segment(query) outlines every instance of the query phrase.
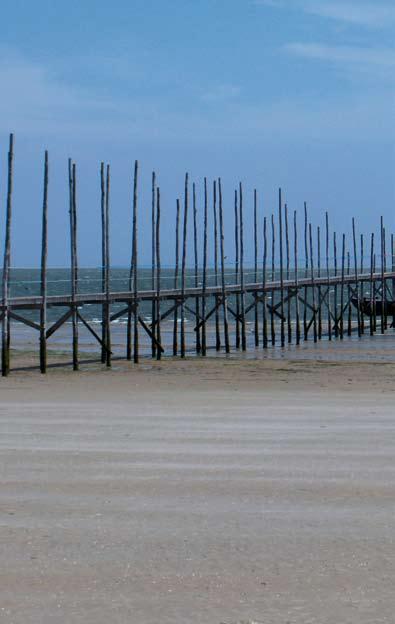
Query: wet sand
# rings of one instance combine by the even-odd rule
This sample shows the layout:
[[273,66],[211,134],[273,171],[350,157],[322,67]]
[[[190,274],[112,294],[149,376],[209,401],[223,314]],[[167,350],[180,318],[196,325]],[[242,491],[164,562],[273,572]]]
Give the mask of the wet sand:
[[[191,359],[157,363],[145,362],[137,367],[118,362],[110,373],[92,365],[78,375],[64,369],[53,369],[44,379],[34,370],[20,370],[0,382],[1,526],[0,620],[6,624],[66,623],[207,624],[258,622],[269,624],[385,624],[394,622],[395,534],[395,361],[369,361],[360,349],[355,356],[337,361],[313,359],[285,360]],[[19,355],[19,367],[32,361]]]

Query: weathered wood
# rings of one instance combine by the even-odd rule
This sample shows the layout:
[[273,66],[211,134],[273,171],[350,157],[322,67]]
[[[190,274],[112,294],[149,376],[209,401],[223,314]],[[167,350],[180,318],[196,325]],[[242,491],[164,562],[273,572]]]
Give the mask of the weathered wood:
[[[193,225],[194,247],[194,278],[195,288],[198,288],[199,284],[198,265],[198,258],[197,221],[197,214],[196,191],[196,186],[193,182]],[[200,328],[195,333],[195,343],[196,351],[199,355],[201,349]],[[200,308],[199,297],[195,297],[195,311],[196,321],[198,321],[200,314]]]
[[5,241],[4,250],[2,299],[3,307],[2,332],[2,376],[8,376],[10,369],[10,334],[9,303],[8,305],[10,285],[9,283],[10,277],[11,251],[11,235],[12,213],[13,177],[14,145],[14,137],[12,133],[9,138],[8,164],[7,179],[6,221],[5,230]]
[[[225,271],[224,240],[223,214],[222,191],[221,178],[218,182],[219,210],[220,243],[221,267],[221,280],[222,292],[223,314],[224,335],[225,349],[226,353],[230,352],[228,320],[227,309],[227,298],[225,284],[226,286],[225,277]],[[242,220],[242,212],[241,214],[241,222]]]
[[343,314],[344,304],[344,298],[345,276],[345,235],[343,232],[342,239],[342,244],[341,267],[341,271],[340,294],[340,309],[339,328],[339,332],[340,338],[342,341],[344,334],[344,318]]
[[328,316],[327,320],[328,326],[328,340],[331,341],[332,339],[331,305],[330,290],[330,278],[329,253],[330,236],[329,233],[329,224],[328,211],[325,214],[325,226],[326,248],[326,271],[328,283],[328,287],[327,308]]
[[[238,192],[239,191],[235,190],[234,197],[234,216],[235,222],[234,226],[235,236],[235,283],[238,284],[239,282],[239,223],[238,200]],[[240,297],[238,293],[235,296],[236,311],[235,324],[235,343],[236,349],[240,349]]]
[[[360,236],[360,273],[362,276],[364,269],[364,236],[362,233]],[[361,306],[361,334],[365,334],[365,325],[364,310],[363,306]],[[360,302],[363,302],[364,296],[363,286],[363,282],[360,282],[360,293],[359,298]]]
[[63,324],[69,320],[72,315],[72,309],[70,309],[57,320],[46,332],[46,339],[48,340]]
[[263,316],[262,320],[263,330],[263,348],[267,349],[268,345],[268,335],[267,312],[266,289],[267,261],[267,219],[264,215],[263,226],[263,246],[262,283],[262,310]]
[[361,337],[361,331],[360,308],[360,304],[358,284],[358,261],[357,256],[356,235],[355,224],[355,220],[353,217],[352,222],[353,243],[354,259],[355,283],[356,292],[357,296],[357,314],[358,332],[358,336]]
[[[308,223],[307,204],[308,203],[304,202],[304,235],[305,257],[305,278],[309,277],[308,276],[309,263],[308,250]],[[306,304],[304,305],[303,318],[304,338],[305,342],[308,338],[307,319],[307,309]],[[308,289],[309,288],[305,287],[304,292],[304,299],[307,303],[308,293]]]
[[47,344],[46,340],[47,312],[47,267],[48,245],[48,227],[47,223],[48,215],[48,190],[49,174],[48,151],[45,151],[44,162],[43,204],[42,209],[42,235],[41,258],[41,291],[42,303],[40,311],[40,370],[43,375],[47,370]]
[[[177,199],[176,204],[176,218],[175,241],[175,260],[174,283],[174,288],[177,289],[178,288],[179,268],[179,236],[180,214],[180,201],[181,200]],[[173,357],[177,356],[178,348],[178,306],[176,306],[174,311],[173,328]]]
[[156,242],[156,304],[156,316],[157,320],[156,331],[156,341],[157,345],[156,352],[157,361],[161,359],[163,349],[158,347],[161,343],[162,340],[161,335],[161,322],[160,303],[161,281],[161,265],[160,242],[160,221],[161,215],[160,190],[158,186],[156,190],[156,234],[155,238]]
[[[207,274],[207,240],[208,218],[208,199],[207,180],[208,179],[204,178],[204,222],[203,245],[203,263],[202,286],[202,316],[204,320],[206,316],[206,296]],[[206,357],[207,345],[206,323],[204,322],[202,326],[201,338],[202,344],[202,355]]]
[[[317,226],[317,277],[321,279],[321,233],[320,226]],[[322,322],[321,287],[320,285],[317,286],[318,302],[319,302],[318,307],[318,339],[321,340],[322,336]]]
[[240,182],[239,187],[239,210],[240,232],[240,287],[241,291],[240,298],[241,333],[241,342],[242,350],[245,351],[247,347],[246,342],[246,328],[245,305],[245,295],[244,286],[245,282],[244,275],[244,228],[243,205],[243,194],[242,185]]
[[384,312],[385,304],[385,291],[384,268],[384,259],[385,255],[384,248],[384,231],[383,218],[381,215],[380,222],[380,237],[381,259],[381,309],[380,322],[381,334],[385,334],[385,310]]
[[[101,162],[100,169],[100,178],[101,200],[101,256],[102,264],[101,268],[102,286],[102,291],[105,292],[105,274],[106,252],[106,230],[105,199],[106,195],[105,184],[105,169],[104,162]],[[105,345],[106,335],[106,326],[105,322],[106,312],[105,310],[106,304],[102,304],[102,345]],[[106,362],[106,352],[104,346],[102,346],[101,355],[102,364]]]
[[106,297],[105,312],[105,339],[104,343],[105,353],[105,361],[107,368],[111,367],[111,315],[110,292],[111,285],[110,282],[110,220],[109,216],[110,194],[110,166],[107,164],[106,173],[106,186],[105,209],[105,293]]
[[313,333],[314,343],[316,343],[318,338],[317,329],[316,306],[315,280],[314,269],[313,246],[312,231],[312,227],[310,222],[309,227],[310,256],[311,280],[312,297],[313,317]]
[[280,333],[281,347],[285,347],[285,333],[284,310],[284,285],[283,262],[283,235],[282,212],[282,192],[280,187],[278,195],[278,208],[279,230],[279,241],[280,263],[280,312],[281,316],[280,327]]
[[77,251],[77,220],[76,197],[76,165],[69,160],[69,178],[70,200],[70,232],[71,254],[71,287],[72,309],[72,356],[73,370],[76,371],[79,369],[78,342],[79,335],[78,330],[78,312],[76,298],[78,287],[78,274]]
[[[290,279],[290,245],[289,232],[288,211],[288,207],[285,202],[284,208],[285,226],[286,250],[286,278],[288,282]],[[292,340],[292,332],[291,309],[291,303],[290,290],[288,287],[286,297],[287,295],[287,328],[288,344],[291,344]]]
[[[217,187],[215,179],[213,185],[213,210],[214,232],[214,282],[215,286],[218,286],[218,229],[217,206]],[[219,314],[218,297],[216,297],[215,318],[216,349],[218,352],[221,347],[220,331]]]
[[[156,173],[152,171],[151,190],[151,288],[153,292],[155,289],[156,243],[155,236],[155,230],[156,226],[155,222],[156,200]],[[151,311],[152,327],[155,327],[156,313],[156,302],[154,297],[151,303]],[[156,358],[156,343],[155,332],[152,332],[151,349],[151,354],[152,358]]]
[[298,244],[297,221],[297,213],[295,209],[294,214],[294,260],[295,282],[295,311],[296,333],[296,345],[300,345],[301,334],[300,319],[299,305],[298,286],[299,275],[298,274],[299,271],[298,266]]
[[[334,302],[333,306],[334,324],[334,332],[336,338],[339,334],[338,323],[337,297],[337,281],[334,286]],[[335,230],[333,233],[333,241],[334,263],[334,275],[336,278],[338,274],[337,269],[337,236]]]
[[181,281],[181,307],[180,340],[180,353],[182,358],[185,358],[186,351],[185,334],[185,299],[186,277],[186,265],[187,243],[187,232],[188,214],[189,192],[188,186],[189,182],[189,176],[187,172],[185,177],[184,204],[183,238],[182,262]]
[[[275,279],[275,231],[274,216],[272,213],[271,218],[271,231],[272,235],[271,258],[271,263],[272,265],[271,267],[272,283]],[[274,300],[275,296],[275,292],[273,289],[271,292],[272,302],[272,306],[270,310],[271,339],[272,346],[274,346],[276,341],[275,331],[274,316],[273,307],[275,302]]]
[[[352,336],[352,316],[351,299],[352,293],[350,284],[349,283],[347,287],[348,297],[348,317],[347,332],[348,336]],[[347,276],[349,276],[351,272],[351,263],[350,252],[347,252]]]
[[370,335],[373,336],[375,331],[375,310],[376,308],[375,303],[374,280],[374,233],[371,234],[370,259],[370,308],[371,312],[369,322]]
[[[254,215],[253,213],[254,221],[254,280],[256,284],[258,281],[258,238],[257,215],[257,191],[258,190],[254,189]],[[255,348],[259,347],[259,328],[258,307],[258,303],[255,297],[254,316],[254,328]]]
[[138,229],[137,217],[138,187],[138,169],[139,165],[136,159],[134,169],[133,194],[133,224],[132,228],[133,238],[133,251],[132,249],[134,270],[133,277],[133,291],[134,297],[133,320],[133,357],[134,363],[138,363],[139,359],[139,336],[138,327],[139,323],[138,319],[139,315],[138,308],[139,308],[138,301]]

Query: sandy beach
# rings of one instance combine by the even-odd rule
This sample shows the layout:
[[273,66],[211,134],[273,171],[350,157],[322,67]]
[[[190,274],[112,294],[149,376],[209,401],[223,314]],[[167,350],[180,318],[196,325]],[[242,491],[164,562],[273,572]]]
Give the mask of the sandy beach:
[[240,622],[261,622],[267,624],[389,624],[394,621],[395,535],[395,364],[375,350],[376,361],[369,360],[362,349],[351,355],[352,343],[338,362],[330,358],[241,360],[237,358],[154,362],[146,360],[137,367],[118,361],[111,372],[92,365],[76,375],[64,368],[52,369],[45,378],[27,367],[31,362],[20,354],[16,360],[20,370],[0,381],[1,471],[0,523],[1,527],[0,620],[6,624],[110,624],[232,624]]

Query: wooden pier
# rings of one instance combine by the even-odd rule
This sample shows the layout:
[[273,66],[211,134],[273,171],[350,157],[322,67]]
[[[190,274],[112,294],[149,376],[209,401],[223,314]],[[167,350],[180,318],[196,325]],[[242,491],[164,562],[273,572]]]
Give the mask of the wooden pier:
[[[372,232],[366,252],[363,234],[357,235],[355,218],[351,222],[352,242],[348,249],[346,235],[330,232],[328,214],[325,215],[325,245],[322,244],[320,227],[315,231],[309,221],[307,205],[304,205],[304,240],[301,246],[296,210],[292,219],[280,189],[275,215],[260,209],[258,193],[254,190],[251,203],[253,218],[253,268],[246,269],[244,216],[247,204],[241,182],[234,193],[234,204],[225,208],[221,179],[214,180],[212,187],[204,179],[202,205],[198,206],[195,182],[191,185],[186,173],[182,199],[176,201],[174,278],[171,287],[164,287],[161,257],[161,221],[166,218],[155,172],[152,177],[150,289],[139,288],[139,169],[137,161],[134,166],[130,222],[132,233],[128,288],[118,292],[111,287],[110,184],[110,166],[103,163],[99,166],[101,198],[97,216],[101,218],[102,240],[101,288],[99,292],[84,292],[79,273],[77,236],[78,214],[77,169],[75,162],[68,162],[70,237],[70,289],[67,295],[48,294],[48,222],[51,212],[48,200],[50,169],[48,153],[44,153],[40,294],[27,296],[10,296],[14,140],[13,134],[9,141],[5,220],[5,237],[0,316],[2,331],[2,376],[8,376],[10,369],[12,322],[23,323],[38,333],[40,372],[47,372],[47,341],[67,322],[71,323],[72,361],[74,371],[79,369],[79,327],[83,326],[97,342],[102,362],[111,367],[111,324],[121,317],[127,317],[125,357],[137,363],[141,357],[140,336],[142,331],[149,337],[151,357],[159,359],[164,355],[185,357],[191,347],[203,358],[210,347],[229,353],[233,349],[247,350],[247,318],[253,324],[254,348],[266,349],[271,345],[299,344],[303,341],[342,340],[345,335],[383,333],[395,323],[395,268],[393,235],[386,234],[383,218],[380,219],[378,244]],[[233,262],[229,271],[229,241],[225,241],[225,219],[234,215]],[[84,306],[97,305],[101,311],[101,328],[97,332],[84,313]],[[162,323],[167,319],[173,321],[173,346],[167,353],[162,340]],[[187,345],[186,316],[194,322],[193,345]],[[48,322],[48,309],[60,309],[57,321]],[[208,267],[209,241],[213,241],[214,267]],[[188,244],[193,248],[193,267],[187,266]],[[141,313],[143,304],[148,304],[151,313],[149,322]],[[213,324],[214,344],[209,344],[208,324]],[[190,219],[193,227],[193,236],[188,239]],[[26,311],[36,311],[34,319]],[[302,260],[297,244],[303,248]],[[209,221],[214,227],[209,233]],[[254,279],[248,280],[251,271]]]

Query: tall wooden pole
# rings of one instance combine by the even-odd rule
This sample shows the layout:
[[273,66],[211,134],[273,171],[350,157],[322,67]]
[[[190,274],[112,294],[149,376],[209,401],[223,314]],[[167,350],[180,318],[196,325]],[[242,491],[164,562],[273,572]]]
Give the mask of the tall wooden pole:
[[[258,190],[254,189],[254,281],[256,285],[258,282],[258,239],[257,216],[257,191]],[[259,329],[258,306],[258,302],[255,296],[254,315],[254,329],[255,347],[259,347]]]
[[239,205],[240,227],[240,288],[241,292],[240,299],[241,328],[241,340],[242,350],[246,352],[246,328],[245,305],[245,295],[244,264],[244,230],[243,207],[243,194],[242,185],[240,182],[239,187]]
[[[193,222],[194,244],[195,284],[194,282],[195,288],[199,288],[198,263],[198,252],[197,229],[197,214],[196,191],[196,186],[193,182]],[[200,328],[200,310],[199,297],[195,296],[195,301],[196,331],[196,352],[200,353],[201,349]]]
[[355,283],[357,299],[357,313],[358,333],[359,338],[361,335],[360,308],[359,292],[358,285],[358,265],[357,252],[356,237],[355,224],[355,220],[353,217],[352,222],[353,241],[354,259]]
[[330,241],[329,230],[329,224],[328,211],[325,214],[325,222],[326,244],[326,263],[327,285],[327,301],[328,323],[328,340],[331,341],[332,339],[332,330],[331,307],[331,291],[330,276],[329,253],[329,245]]
[[284,307],[284,290],[283,257],[283,234],[282,211],[282,192],[280,187],[278,199],[279,203],[278,207],[279,227],[279,236],[280,258],[280,310],[281,318],[280,322],[281,332],[280,330],[281,338],[281,347],[285,347],[285,330]]
[[344,334],[344,298],[345,276],[345,235],[343,232],[342,239],[342,246],[341,275],[340,298],[340,309],[339,330],[340,338],[342,341]]
[[[235,229],[235,284],[238,285],[239,283],[239,225],[238,202],[238,192],[239,191],[235,190],[234,197],[234,207]],[[240,349],[240,297],[238,293],[236,293],[235,298],[236,307],[235,330],[235,343],[236,349]]]
[[309,227],[310,256],[311,278],[312,297],[313,317],[313,331],[314,343],[316,343],[318,338],[317,329],[316,301],[315,290],[314,262],[313,253],[312,227],[310,222]]
[[70,218],[71,262],[71,287],[72,309],[72,348],[73,370],[76,371],[79,369],[78,341],[78,307],[76,298],[78,287],[78,272],[77,249],[77,220],[76,197],[76,165],[69,160],[69,176],[71,193],[70,198]]
[[47,347],[46,336],[47,314],[47,278],[48,232],[47,222],[48,202],[48,181],[49,175],[48,152],[45,150],[44,165],[44,179],[43,198],[42,221],[42,238],[41,261],[41,294],[42,300],[40,314],[40,370],[42,374],[45,374],[47,369]]
[[8,376],[10,369],[10,329],[9,308],[8,304],[10,284],[11,242],[12,206],[13,178],[14,142],[14,136],[12,133],[9,138],[8,164],[7,187],[6,220],[3,272],[3,293],[2,291],[3,307],[2,340],[2,376]]
[[[271,231],[272,235],[271,258],[271,279],[273,283],[275,279],[275,231],[274,216],[272,213],[271,218]],[[271,306],[270,311],[271,333],[271,341],[273,347],[276,341],[275,331],[274,314],[275,296],[275,292],[273,289],[271,292]]]
[[383,218],[381,215],[380,222],[380,226],[381,260],[381,334],[385,333],[385,290],[384,267],[384,231]]
[[[290,249],[289,228],[288,211],[288,207],[286,203],[284,207],[285,223],[286,249],[286,278],[289,282],[290,278]],[[291,312],[291,292],[288,287],[286,291],[287,295],[287,318],[288,340],[289,345],[292,341],[292,335]]]
[[[179,267],[179,236],[180,214],[180,201],[181,200],[177,199],[176,206],[176,222],[175,239],[175,261],[174,284],[174,289],[177,290],[178,289]],[[178,312],[177,299],[174,300],[175,305],[173,325],[173,356],[177,356],[178,346]]]
[[263,319],[262,317],[263,325],[263,348],[267,349],[268,345],[268,338],[267,315],[267,299],[266,286],[267,264],[267,219],[264,215],[263,228],[263,263],[262,270],[263,274],[262,279],[262,309]]
[[180,339],[181,357],[184,358],[186,353],[185,336],[185,298],[186,276],[186,261],[187,239],[187,230],[188,208],[189,192],[188,188],[189,180],[188,172],[185,177],[184,204],[183,240],[182,264],[181,283],[181,326]]
[[160,347],[161,343],[161,312],[160,305],[161,283],[161,267],[160,244],[160,219],[161,215],[160,194],[159,186],[156,190],[156,229],[155,234],[156,262],[156,319],[157,317],[156,332],[157,346],[156,353],[157,361],[161,360],[162,352]]
[[[214,282],[215,286],[218,286],[218,229],[217,206],[217,191],[216,180],[213,183],[213,208],[214,230]],[[216,350],[219,351],[221,346],[220,333],[219,315],[218,304],[218,296],[215,296],[215,321],[216,343]]]
[[[105,293],[105,275],[106,253],[106,223],[105,198],[106,194],[105,183],[105,173],[104,162],[101,162],[100,169],[100,178],[101,200],[101,277],[101,282],[102,292]],[[101,361],[103,365],[106,361],[106,351],[105,347],[106,341],[106,325],[105,321],[106,317],[105,303],[102,306],[102,336]]]
[[[320,341],[322,337],[322,312],[321,291],[321,287],[319,284],[317,289],[318,301],[318,337]],[[319,225],[317,228],[317,276],[320,280],[321,276],[321,230]]]
[[[152,171],[151,192],[151,288],[154,294],[155,290],[155,277],[156,271],[155,267],[156,263],[156,241],[155,237],[156,233],[155,231],[156,225],[155,221],[156,201],[156,173]],[[151,307],[151,317],[152,321],[151,325],[152,329],[151,352],[152,358],[155,358],[156,354],[155,329],[157,320],[156,317],[156,302],[153,296]]]
[[375,322],[374,324],[375,316],[375,311],[376,307],[375,294],[374,269],[374,232],[371,235],[371,243],[370,266],[370,321],[369,325],[370,331],[370,335],[373,336],[375,331]]
[[301,333],[300,321],[299,302],[299,294],[298,281],[299,277],[298,272],[298,244],[297,221],[297,213],[295,209],[294,214],[294,258],[295,280],[295,310],[296,332],[296,345],[300,345]]
[[203,246],[203,264],[202,287],[202,317],[203,321],[201,337],[202,343],[202,355],[205,356],[207,351],[206,320],[205,321],[206,314],[206,293],[207,271],[207,239],[208,217],[208,201],[207,180],[208,179],[204,178],[204,223]]
[[106,173],[106,189],[105,212],[105,293],[106,297],[105,316],[106,314],[105,323],[106,333],[105,337],[106,355],[106,366],[111,368],[111,339],[110,292],[111,288],[110,279],[110,219],[109,215],[110,205],[110,166],[107,164]]
[[[308,203],[304,202],[304,233],[305,255],[305,278],[309,277],[308,276],[309,261],[308,254],[308,225],[307,204]],[[303,318],[304,336],[304,340],[308,339],[307,309],[307,304],[308,288],[309,287],[305,286],[304,291],[304,307]]]
[[[338,321],[337,298],[337,293],[338,289],[337,284],[337,279],[334,286],[334,306],[333,304],[334,312],[334,333],[336,338],[338,337],[339,333]],[[338,273],[337,270],[337,239],[336,230],[333,233],[333,240],[334,262],[334,275],[336,278]]]
[[133,298],[134,302],[133,311],[133,355],[134,363],[138,363],[139,359],[139,347],[138,318],[138,235],[137,228],[138,230],[137,222],[138,178],[138,162],[136,159],[134,170],[133,197],[133,265],[134,269],[133,278]]
[[[352,304],[350,303],[351,295],[352,293],[350,284],[348,284],[348,297],[349,301],[348,308],[348,321],[347,332],[348,336],[352,336]],[[347,275],[349,276],[351,273],[351,262],[350,253],[348,250],[347,255]]]
[[[364,271],[364,236],[362,233],[360,236],[360,274],[362,275]],[[364,307],[365,306],[361,305],[361,333],[364,334],[365,330]],[[364,297],[364,284],[361,280],[360,287],[360,301],[363,305]]]
[[[221,272],[222,299],[223,307],[223,315],[224,333],[225,349],[226,353],[230,352],[229,336],[228,323],[227,302],[225,278],[225,266],[224,262],[225,258],[224,253],[224,239],[223,216],[222,191],[221,178],[218,181],[219,205],[219,215],[220,237]],[[241,214],[241,223],[242,221],[242,212]]]

